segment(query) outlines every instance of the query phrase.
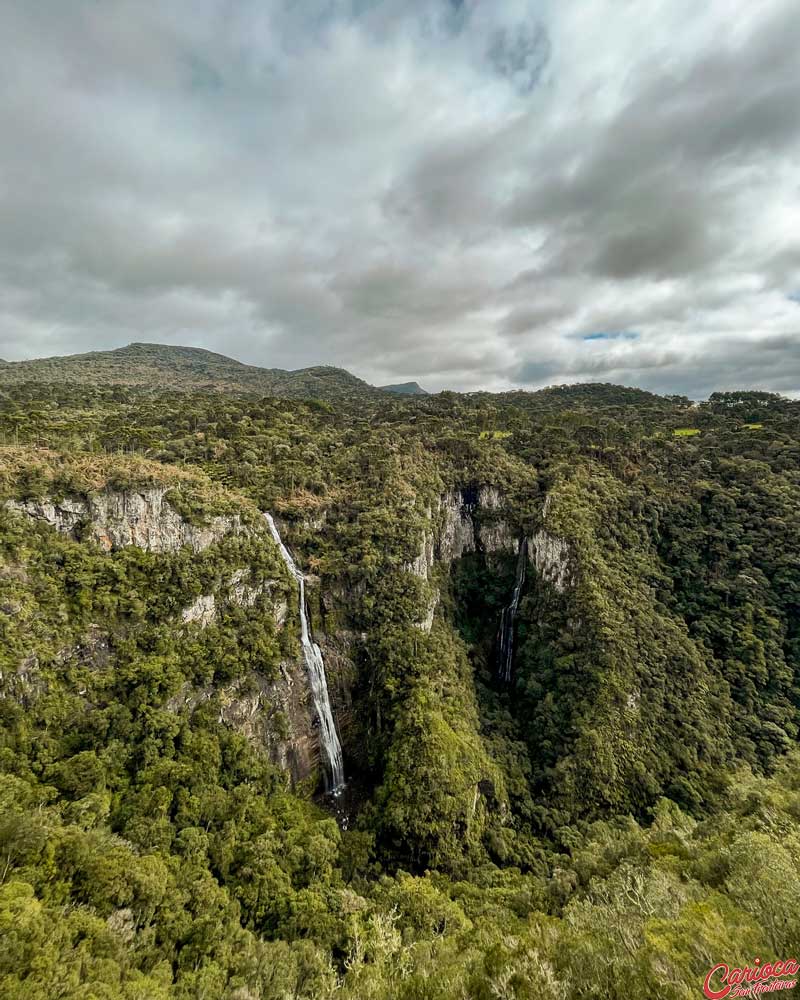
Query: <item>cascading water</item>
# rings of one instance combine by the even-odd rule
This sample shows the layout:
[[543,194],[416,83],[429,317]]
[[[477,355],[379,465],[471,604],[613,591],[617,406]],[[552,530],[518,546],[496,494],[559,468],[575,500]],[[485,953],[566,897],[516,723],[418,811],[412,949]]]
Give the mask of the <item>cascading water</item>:
[[507,683],[511,682],[513,668],[514,634],[515,621],[525,580],[528,555],[527,546],[527,538],[523,537],[519,545],[515,584],[511,602],[502,611],[499,631],[498,646],[497,673],[498,677],[502,682]]
[[326,777],[326,790],[333,795],[338,795],[345,785],[342,751],[331,709],[323,658],[321,650],[311,637],[305,598],[305,578],[296,565],[289,551],[283,543],[271,514],[264,514],[274,541],[278,546],[282,557],[298,585],[302,651],[311,686],[315,707],[320,723],[321,742],[328,760],[329,773]]

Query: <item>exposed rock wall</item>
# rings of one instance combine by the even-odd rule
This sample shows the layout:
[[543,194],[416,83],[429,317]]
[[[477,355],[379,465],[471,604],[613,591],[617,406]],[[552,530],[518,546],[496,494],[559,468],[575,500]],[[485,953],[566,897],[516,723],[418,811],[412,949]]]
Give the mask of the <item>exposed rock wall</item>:
[[5,502],[8,508],[36,520],[44,521],[60,532],[73,538],[91,538],[108,551],[134,545],[152,552],[174,552],[187,545],[196,553],[204,550],[228,533],[242,531],[241,515],[215,516],[207,524],[197,525],[187,522],[165,498],[167,490],[164,486],[137,490],[115,491],[110,490],[84,497],[69,497],[58,500],[45,498]]
[[30,703],[47,689],[41,678],[39,667],[39,659],[36,653],[29,653],[16,665],[16,669],[0,669],[0,698],[7,697],[12,699],[25,707],[29,707]]
[[[432,592],[419,626],[426,631],[430,630],[439,597],[438,591],[431,582],[433,566],[437,563],[448,564],[470,552],[517,554],[521,540],[504,515],[505,501],[497,487],[484,485],[450,490],[439,497],[434,507],[427,510],[428,525],[423,530],[419,553],[405,568],[430,584]],[[528,538],[529,557],[539,576],[562,594],[571,584],[574,576],[574,562],[568,542],[543,526]],[[550,507],[549,496],[545,502],[542,515],[546,522]]]
[[353,744],[356,722],[353,712],[353,690],[356,685],[358,672],[356,665],[362,640],[358,634],[347,628],[339,627],[328,632],[316,631],[315,638],[322,650],[325,664],[329,695],[333,713],[344,751],[346,756],[354,750]]
[[200,596],[188,606],[183,609],[181,617],[184,623],[194,623],[202,627],[211,623],[216,617],[217,612],[215,595],[210,594]]
[[[411,572],[423,579],[427,579],[434,564],[436,551],[433,526],[424,528],[419,553],[412,562],[408,564],[407,569]],[[427,513],[428,520],[432,520],[432,514],[429,507]]]
[[573,566],[568,542],[544,529],[540,529],[529,540],[529,551],[537,572],[541,578],[552,584],[559,593],[565,592],[572,580]]
[[451,489],[438,498],[434,508],[428,508],[426,512],[429,525],[424,528],[419,553],[405,568],[427,581],[436,562],[450,563],[468,553],[478,551],[488,553],[503,552],[516,553],[519,540],[502,514],[504,505],[503,498],[495,486],[481,486],[473,488]]
[[405,568],[428,583],[425,612],[417,626],[427,633],[431,630],[440,595],[437,587],[432,582],[432,572],[436,562],[447,565],[469,553],[479,551],[485,553],[507,552],[516,553],[519,542],[503,514],[504,500],[498,489],[492,485],[451,489],[438,498],[434,507],[426,510],[428,524],[423,529],[419,553]]
[[[436,558],[440,561],[449,563],[465,554],[476,550],[476,535],[473,517],[474,503],[465,497],[462,491],[452,490],[440,497],[438,512],[439,529],[434,549]],[[430,567],[425,575],[429,575]]]
[[479,531],[479,535],[482,551],[488,553],[506,553],[515,554],[519,545],[519,536],[513,531],[505,519],[481,524]]
[[278,678],[273,680],[256,671],[222,688],[184,686],[179,693],[168,701],[165,707],[172,712],[187,711],[192,712],[202,704],[216,698],[219,710],[218,721],[233,728],[245,736],[253,746],[265,753],[297,783],[308,779],[320,766],[320,747],[312,699],[305,670],[299,661],[282,661]]
[[[244,607],[252,607],[260,594],[264,591],[265,586],[271,586],[274,581],[268,581],[257,586],[245,583],[249,572],[245,569],[238,569],[233,573],[228,582],[229,596],[232,602]],[[288,610],[284,603],[282,615],[276,614],[276,621],[281,625]]]
[[[7,507],[23,516],[46,523],[76,541],[93,540],[108,552],[133,545],[154,553],[176,552],[185,546],[199,553],[231,533],[263,531],[264,544],[271,545],[267,530],[245,524],[239,514],[215,517],[205,524],[197,525],[187,522],[166,497],[167,488],[155,487],[137,490],[105,491],[90,495],[5,502]],[[236,729],[289,773],[296,783],[314,775],[320,765],[319,734],[308,677],[301,657],[281,662],[279,676],[274,679],[255,671],[225,687],[185,685],[165,706],[172,711],[192,710],[214,698],[219,707],[219,721]],[[190,627],[204,628],[215,622],[226,606],[235,605],[263,615],[264,610],[259,600],[264,598],[279,631],[288,625],[289,609],[282,580],[254,579],[247,566],[233,570],[214,592],[201,594],[185,606],[176,618],[176,627],[184,631]],[[34,652],[21,661],[16,671],[0,677],[3,693],[18,700],[33,698],[47,690]],[[57,662],[87,664],[99,670],[112,666],[108,637],[94,626],[84,640],[61,651]],[[333,643],[330,657],[340,667],[336,681],[338,704],[348,704],[346,652]]]
[[[253,607],[260,595],[271,590],[279,581],[268,579],[256,585],[245,583],[249,571],[245,569],[238,569],[230,577],[225,588],[216,594],[199,595],[194,601],[183,609],[181,617],[183,623],[194,623],[201,627],[209,625],[217,618],[221,605],[225,604],[248,608]],[[288,614],[288,603],[280,597],[272,600],[274,621],[280,628],[286,621]]]

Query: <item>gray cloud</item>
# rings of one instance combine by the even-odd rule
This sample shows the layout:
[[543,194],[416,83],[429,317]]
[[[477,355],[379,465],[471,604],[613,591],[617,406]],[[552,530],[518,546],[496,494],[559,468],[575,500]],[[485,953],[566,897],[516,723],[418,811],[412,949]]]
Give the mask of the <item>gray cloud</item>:
[[[730,385],[757,385],[800,394],[796,293],[800,287],[800,116],[800,9],[793,0],[769,0],[736,13],[722,0],[698,6],[682,0],[636,6],[540,0],[318,0],[186,0],[150,5],[133,0],[0,2],[0,356],[10,359],[120,345],[133,339],[197,344],[264,365],[342,364],[377,382],[418,379],[429,388],[501,388],[600,378],[695,395]],[[636,330],[638,338],[582,339],[590,332]]]
[[511,28],[501,27],[491,37],[487,52],[490,63],[500,75],[506,77],[521,94],[529,94],[539,82],[547,66],[550,56],[550,41],[547,32],[540,23],[530,24],[523,22]]

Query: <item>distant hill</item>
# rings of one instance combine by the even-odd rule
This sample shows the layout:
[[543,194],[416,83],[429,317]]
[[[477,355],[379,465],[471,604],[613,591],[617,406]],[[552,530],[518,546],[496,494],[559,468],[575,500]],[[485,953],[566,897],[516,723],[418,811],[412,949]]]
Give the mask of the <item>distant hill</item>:
[[661,396],[646,390],[609,383],[574,383],[551,386],[533,391],[515,390],[494,394],[481,391],[470,394],[475,398],[489,397],[533,409],[545,408],[549,410],[609,407],[662,407],[666,405],[689,405],[690,399],[678,396]]
[[428,395],[430,394],[415,381],[402,383],[385,385],[377,387],[382,391],[400,395]]
[[65,382],[71,384],[111,384],[143,386],[158,389],[203,390],[261,394],[280,397],[327,399],[376,392],[375,388],[343,369],[329,366],[318,366],[291,371],[250,366],[220,354],[198,348],[142,343],[135,343],[113,350],[0,364],[0,386],[24,382]]

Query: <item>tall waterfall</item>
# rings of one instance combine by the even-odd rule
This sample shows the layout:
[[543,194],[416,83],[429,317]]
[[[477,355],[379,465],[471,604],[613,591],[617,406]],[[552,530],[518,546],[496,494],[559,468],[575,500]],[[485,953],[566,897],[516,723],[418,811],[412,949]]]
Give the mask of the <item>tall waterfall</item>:
[[527,538],[523,537],[519,544],[515,583],[511,602],[502,611],[499,631],[498,646],[497,677],[503,682],[509,683],[512,677],[513,663],[515,621],[525,580],[528,554],[527,549]]
[[344,786],[345,782],[342,752],[331,709],[322,652],[311,636],[308,619],[305,595],[305,578],[296,565],[290,553],[282,541],[276,525],[270,513],[264,513],[274,540],[278,546],[283,559],[298,584],[299,592],[299,611],[301,627],[301,643],[304,659],[310,682],[316,711],[320,724],[321,742],[328,760],[329,772],[326,776],[326,790],[336,796]]

